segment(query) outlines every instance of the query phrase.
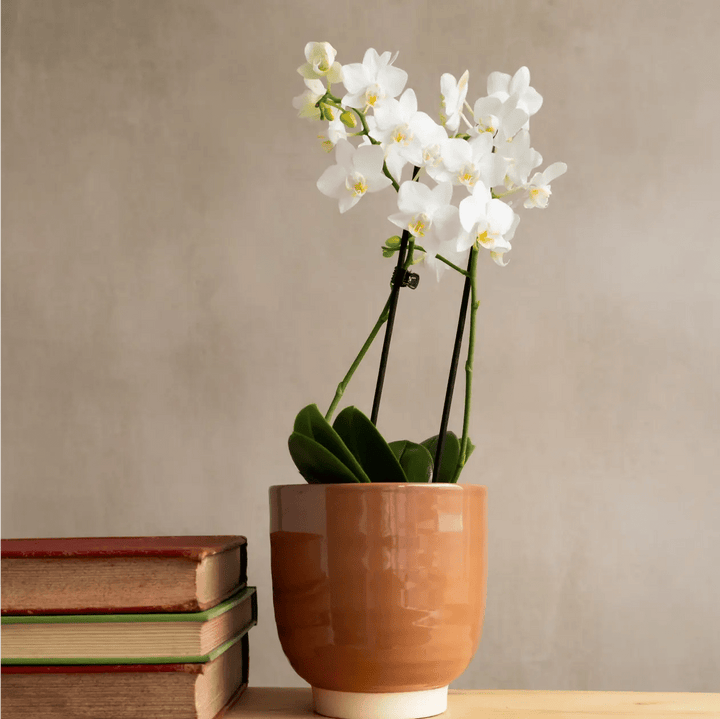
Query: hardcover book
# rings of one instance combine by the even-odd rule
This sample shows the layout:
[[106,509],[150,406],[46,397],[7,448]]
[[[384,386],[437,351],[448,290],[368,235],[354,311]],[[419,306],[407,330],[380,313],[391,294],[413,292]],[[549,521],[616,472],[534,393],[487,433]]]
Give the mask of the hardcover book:
[[3,539],[1,543],[2,595],[2,614],[81,614],[163,612],[197,612],[213,607],[234,594],[247,583],[247,540],[241,536],[171,536],[167,537],[116,537],[41,539]]
[[255,587],[247,587],[235,596],[211,609],[196,613],[2,616],[2,664],[28,665],[65,664],[116,664],[205,662],[213,659],[257,623],[257,599]]
[[248,633],[238,637],[208,663],[87,665],[3,666],[0,685],[3,719],[162,719],[219,719],[239,698],[248,684],[249,660]]

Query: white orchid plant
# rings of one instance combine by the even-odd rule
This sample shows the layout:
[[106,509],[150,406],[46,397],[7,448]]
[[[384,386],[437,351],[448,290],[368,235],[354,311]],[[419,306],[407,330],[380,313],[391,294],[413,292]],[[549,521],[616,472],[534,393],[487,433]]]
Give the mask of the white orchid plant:
[[[549,202],[552,181],[567,171],[561,161],[533,173],[544,161],[530,143],[529,121],[542,105],[542,97],[530,84],[530,71],[522,66],[513,76],[495,71],[487,78],[487,94],[472,105],[467,102],[469,71],[457,79],[449,73],[441,75],[439,122],[418,109],[415,92],[406,86],[408,74],[394,65],[397,55],[368,48],[361,63],[339,65],[336,50],[327,42],[310,42],[305,47],[306,62],[298,68],[307,89],[292,102],[301,117],[324,124],[318,136],[325,150],[335,152],[335,164],[327,168],[316,183],[320,192],[338,201],[340,214],[352,209],[366,194],[392,187],[397,193],[397,211],[387,219],[404,232],[387,239],[382,248],[384,257],[398,256],[389,299],[361,351],[340,385],[325,416],[314,403],[299,412],[289,442],[291,457],[307,482],[456,482],[474,447],[468,435],[476,318],[478,253],[487,249],[495,263],[504,267],[520,220],[516,209],[546,208]],[[418,276],[409,267],[422,263],[439,280],[448,268],[465,276],[465,288],[440,433],[420,443],[403,440],[387,443],[375,427],[398,291],[403,286],[417,286]],[[384,323],[388,322],[372,420],[354,407],[347,407],[329,424],[348,383]],[[461,439],[446,429],[468,301],[471,309],[466,375],[464,420]],[[333,88],[341,83],[345,92]]]

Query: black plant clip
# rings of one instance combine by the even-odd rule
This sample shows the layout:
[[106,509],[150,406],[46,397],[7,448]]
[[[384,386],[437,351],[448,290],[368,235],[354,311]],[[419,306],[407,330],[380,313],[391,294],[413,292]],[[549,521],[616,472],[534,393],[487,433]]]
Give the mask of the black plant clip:
[[419,275],[403,268],[398,266],[396,266],[393,272],[391,282],[391,286],[408,287],[411,289],[416,289],[419,284]]

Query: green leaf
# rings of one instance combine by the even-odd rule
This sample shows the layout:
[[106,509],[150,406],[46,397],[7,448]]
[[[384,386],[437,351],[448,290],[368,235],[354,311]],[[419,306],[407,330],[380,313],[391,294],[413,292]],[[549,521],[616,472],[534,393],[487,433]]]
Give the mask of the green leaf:
[[315,404],[311,404],[301,410],[297,415],[294,426],[294,432],[313,440],[327,450],[333,455],[355,476],[357,481],[364,482],[370,482],[369,478],[353,454],[343,440],[323,416]]
[[432,475],[433,463],[433,458],[429,451],[422,445],[405,440],[391,442],[389,445],[402,467],[409,482],[429,482]]
[[[460,443],[456,435],[452,432],[448,431],[446,435],[440,467],[436,481],[449,483],[453,482],[455,475],[460,453]],[[422,442],[421,445],[429,451],[433,459],[434,464],[438,441],[438,434]]]
[[388,447],[389,446],[396,458],[400,461],[405,448],[408,443],[408,440],[397,440],[389,443]]
[[334,429],[358,461],[372,482],[403,482],[407,481],[404,471],[393,452],[375,426],[362,412],[351,405],[338,414],[333,424]]
[[292,459],[303,477],[310,483],[330,484],[337,483],[359,483],[358,478],[332,453],[313,439],[294,431],[288,441],[289,448]]

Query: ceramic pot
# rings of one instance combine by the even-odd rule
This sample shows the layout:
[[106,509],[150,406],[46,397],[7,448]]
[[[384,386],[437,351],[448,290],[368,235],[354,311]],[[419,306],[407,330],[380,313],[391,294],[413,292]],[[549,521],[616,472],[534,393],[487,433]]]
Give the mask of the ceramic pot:
[[436,715],[446,711],[448,685],[465,671],[480,643],[485,604],[487,568],[486,539],[487,529],[486,488],[482,486],[440,483],[362,483],[353,484],[297,484],[270,487],[270,534],[274,613],[281,645],[293,669],[312,686],[315,712],[340,719],[417,719]]

